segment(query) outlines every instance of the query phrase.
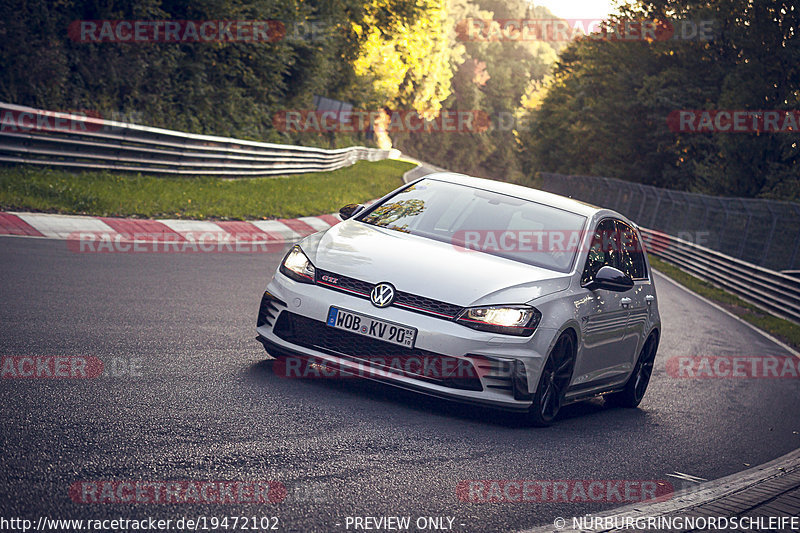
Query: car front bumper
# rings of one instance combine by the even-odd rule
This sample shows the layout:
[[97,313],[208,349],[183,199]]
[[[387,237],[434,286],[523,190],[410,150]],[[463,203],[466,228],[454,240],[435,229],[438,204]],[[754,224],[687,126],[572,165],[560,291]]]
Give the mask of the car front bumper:
[[[336,375],[353,375],[429,395],[512,411],[528,410],[546,355],[558,331],[539,327],[531,337],[517,337],[477,331],[451,321],[425,315],[396,307],[376,308],[368,300],[315,285],[296,282],[277,272],[262,300],[257,330],[259,340],[268,353],[278,358],[300,358],[337,369]],[[418,332],[413,350],[332,328],[324,324],[331,306],[415,328]],[[460,369],[455,379],[432,379],[425,373],[405,372],[402,364],[393,364],[394,359],[406,361],[410,358],[438,358],[446,368],[472,369],[471,381],[459,380],[464,377]],[[377,351],[383,363],[375,365]]]

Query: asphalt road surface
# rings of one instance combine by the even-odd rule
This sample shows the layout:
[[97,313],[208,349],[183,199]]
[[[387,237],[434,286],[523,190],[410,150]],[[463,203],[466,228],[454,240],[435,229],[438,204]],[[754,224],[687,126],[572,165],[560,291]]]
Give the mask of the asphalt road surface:
[[[460,481],[480,479],[577,480],[668,480],[681,489],[681,482],[666,475],[677,471],[709,480],[768,461],[800,446],[800,381],[791,379],[676,379],[665,374],[665,360],[678,355],[783,355],[783,349],[660,276],[656,279],[664,328],[654,376],[640,410],[609,408],[600,400],[567,407],[556,425],[542,430],[523,426],[513,416],[430,399],[364,382],[285,379],[273,374],[272,361],[253,337],[260,295],[282,254],[80,254],[69,251],[64,241],[0,237],[0,356],[79,356],[100,358],[111,375],[90,379],[0,379],[0,516],[62,519],[221,517],[226,515],[275,516],[280,531],[354,531],[352,516],[410,516],[413,524],[420,517],[451,517],[454,531],[503,531],[551,523],[555,517],[597,512],[619,503],[465,503],[455,495]],[[284,501],[270,504],[144,503],[78,503],[69,496],[72,484],[99,480],[124,481],[277,481],[287,487]]]

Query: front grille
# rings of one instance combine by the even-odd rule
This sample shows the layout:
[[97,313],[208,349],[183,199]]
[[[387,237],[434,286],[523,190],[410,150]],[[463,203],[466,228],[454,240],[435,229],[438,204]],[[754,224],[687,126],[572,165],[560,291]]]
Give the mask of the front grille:
[[398,374],[447,387],[458,389],[479,391],[483,390],[477,371],[469,360],[440,354],[417,348],[411,349],[376,339],[327,326],[324,322],[307,318],[287,311],[282,311],[276,322],[273,331],[279,338],[297,345],[310,348],[355,362],[361,363],[373,369],[384,372]]
[[453,319],[459,315],[463,309],[462,307],[420,296],[408,293],[398,291],[393,304],[410,310],[449,319]]
[[[394,302],[390,305],[400,307],[415,312],[449,320],[453,320],[463,311],[464,307],[401,291],[396,291]],[[317,269],[316,281],[318,285],[334,290],[338,290],[368,300],[374,284],[328,271]]]
[[332,272],[316,269],[316,283],[330,289],[338,290],[366,298],[368,299],[373,286],[373,284],[345,276],[341,276]]

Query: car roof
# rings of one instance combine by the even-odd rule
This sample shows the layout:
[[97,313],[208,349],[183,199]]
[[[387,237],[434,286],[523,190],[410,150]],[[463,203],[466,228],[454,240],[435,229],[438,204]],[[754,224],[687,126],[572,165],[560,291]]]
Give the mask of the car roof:
[[605,209],[586,203],[559,195],[519,185],[499,181],[480,178],[449,172],[437,172],[426,175],[422,179],[431,179],[468,186],[500,193],[547,205],[588,217],[591,217],[602,211],[610,211]]

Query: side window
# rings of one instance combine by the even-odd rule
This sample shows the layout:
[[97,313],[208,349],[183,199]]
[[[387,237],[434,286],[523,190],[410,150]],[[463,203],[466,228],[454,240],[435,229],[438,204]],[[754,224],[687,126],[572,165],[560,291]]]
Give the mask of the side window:
[[643,249],[640,241],[635,230],[629,225],[621,221],[617,221],[618,234],[621,245],[620,249],[621,265],[620,269],[627,274],[633,279],[644,279],[647,277],[646,266]]
[[619,269],[621,265],[619,235],[613,219],[605,219],[599,223],[594,232],[582,277],[582,284],[590,281],[601,267],[606,266],[611,266]]

